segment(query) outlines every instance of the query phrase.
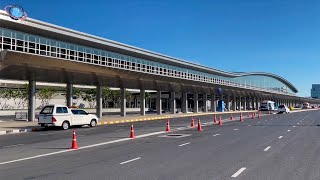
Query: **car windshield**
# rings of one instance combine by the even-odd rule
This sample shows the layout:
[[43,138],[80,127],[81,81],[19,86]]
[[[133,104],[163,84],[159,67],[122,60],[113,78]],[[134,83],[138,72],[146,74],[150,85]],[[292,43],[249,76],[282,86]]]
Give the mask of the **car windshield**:
[[284,108],[285,106],[284,105],[280,105],[279,108]]

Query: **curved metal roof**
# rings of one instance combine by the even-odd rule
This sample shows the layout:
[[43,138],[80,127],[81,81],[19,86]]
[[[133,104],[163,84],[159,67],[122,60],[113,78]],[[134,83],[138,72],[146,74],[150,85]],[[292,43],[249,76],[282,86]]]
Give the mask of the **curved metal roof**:
[[212,68],[165,55],[140,48],[122,43],[99,37],[67,28],[55,25],[41,21],[30,18],[28,18],[24,21],[16,21],[11,19],[5,11],[0,10],[0,24],[5,27],[16,30],[46,37],[77,44],[114,52],[140,58],[163,63],[180,67],[194,70],[199,71],[206,73],[228,77],[239,77],[244,76],[259,75],[271,77],[278,80],[288,86],[293,92],[297,93],[298,91],[292,83],[282,77],[271,73],[259,72],[229,72]]

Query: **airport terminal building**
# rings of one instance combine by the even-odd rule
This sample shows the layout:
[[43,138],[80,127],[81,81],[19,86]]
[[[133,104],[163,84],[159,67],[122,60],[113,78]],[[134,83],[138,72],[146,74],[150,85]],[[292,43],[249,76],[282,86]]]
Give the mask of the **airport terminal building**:
[[[21,80],[29,82],[29,99],[28,103],[29,120],[34,119],[35,95],[36,82],[65,83],[67,87],[67,97],[66,102],[69,106],[72,101],[72,85],[88,85],[97,87],[97,102],[96,106],[98,116],[102,116],[101,86],[121,88],[121,115],[126,116],[126,101],[124,93],[127,88],[140,90],[139,102],[142,116],[145,112],[145,99],[144,95],[146,90],[151,90],[155,92],[155,108],[158,114],[162,113],[163,104],[174,114],[178,108],[184,113],[191,111],[195,113],[202,111],[217,111],[217,101],[223,100],[228,110],[257,109],[262,100],[271,100],[283,104],[292,105],[306,101],[317,104],[316,100],[303,98],[296,95],[298,91],[289,81],[277,75],[263,72],[228,72],[204,66],[114,41],[29,18],[23,21],[11,19],[5,11],[0,11],[0,78],[8,80]],[[167,96],[166,103],[162,102],[163,96]]]

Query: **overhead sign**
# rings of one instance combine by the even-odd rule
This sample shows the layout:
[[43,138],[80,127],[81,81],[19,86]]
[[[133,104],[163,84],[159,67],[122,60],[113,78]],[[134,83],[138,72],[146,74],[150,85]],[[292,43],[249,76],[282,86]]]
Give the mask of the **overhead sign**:
[[9,5],[4,8],[4,9],[9,15],[12,19],[17,20],[25,20],[27,18],[27,14],[21,6],[17,5]]

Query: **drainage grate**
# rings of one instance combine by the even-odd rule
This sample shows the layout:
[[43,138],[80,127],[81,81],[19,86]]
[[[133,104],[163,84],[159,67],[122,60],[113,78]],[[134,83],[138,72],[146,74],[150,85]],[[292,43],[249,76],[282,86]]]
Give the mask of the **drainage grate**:
[[180,138],[184,137],[191,136],[191,134],[166,134],[168,135],[163,135],[158,137],[171,138]]

